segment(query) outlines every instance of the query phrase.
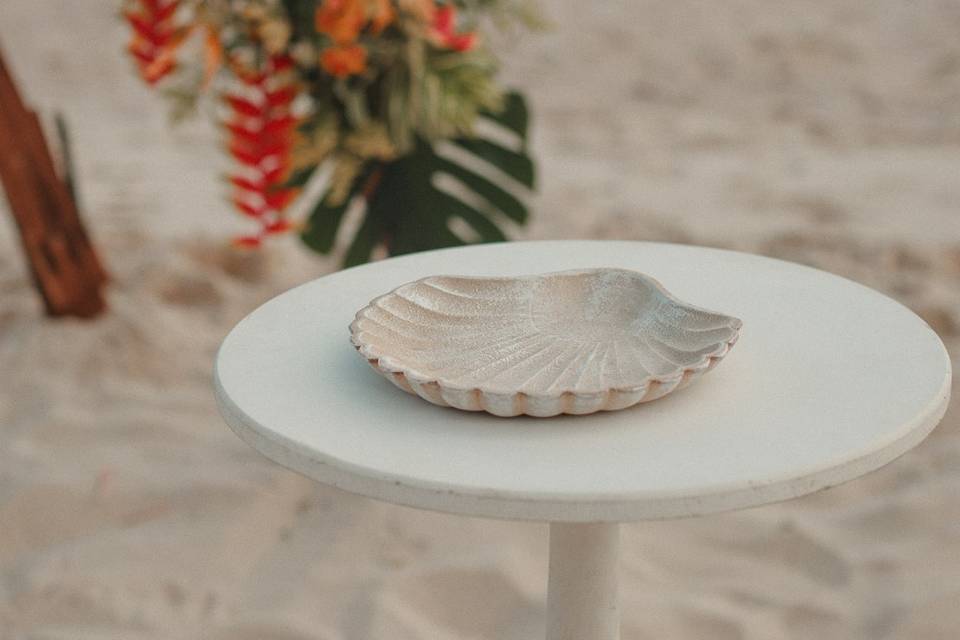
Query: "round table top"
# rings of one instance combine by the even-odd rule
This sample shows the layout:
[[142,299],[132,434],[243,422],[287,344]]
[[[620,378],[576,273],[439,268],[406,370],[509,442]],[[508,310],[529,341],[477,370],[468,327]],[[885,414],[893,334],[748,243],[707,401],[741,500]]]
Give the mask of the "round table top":
[[[564,522],[623,521],[698,515],[789,499],[846,481],[884,465],[919,443],[941,419],[948,402],[952,367],[941,340],[919,317],[897,302],[852,281],[801,265],[748,254],[689,246],[634,242],[554,241],[484,245],[427,252],[381,261],[329,275],[288,291],[255,310],[227,335],[216,358],[215,389],[223,416],[240,437],[274,461],[327,484],[381,500],[428,509],[479,516]],[[684,390],[626,410],[579,416],[501,418],[434,406],[393,386],[366,363],[349,342],[348,326],[357,311],[375,297],[409,281],[434,274],[517,275],[589,267],[620,267],[648,273],[686,302],[743,319],[740,342],[717,368]]]

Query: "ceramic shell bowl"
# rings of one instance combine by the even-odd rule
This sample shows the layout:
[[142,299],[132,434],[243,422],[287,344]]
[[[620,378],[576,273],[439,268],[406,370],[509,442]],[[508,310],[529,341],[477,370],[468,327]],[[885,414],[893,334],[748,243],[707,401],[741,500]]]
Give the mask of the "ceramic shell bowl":
[[692,306],[677,300],[654,279],[638,272],[620,269],[590,269],[514,277],[433,276],[403,285],[360,310],[350,327],[352,343],[369,363],[398,387],[435,404],[471,411],[485,411],[499,416],[577,414],[620,409],[662,397],[685,386],[717,364],[737,341],[742,321]]

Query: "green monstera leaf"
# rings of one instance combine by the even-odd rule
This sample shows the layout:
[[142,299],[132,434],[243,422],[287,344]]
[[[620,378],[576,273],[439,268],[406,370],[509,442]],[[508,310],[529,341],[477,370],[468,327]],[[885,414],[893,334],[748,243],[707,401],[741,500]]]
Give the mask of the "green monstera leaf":
[[369,162],[353,181],[348,199],[336,206],[329,206],[325,193],[313,210],[301,236],[309,247],[322,253],[330,253],[348,208],[362,206],[362,220],[344,257],[344,267],[367,262],[375,248],[382,244],[393,255],[477,242],[493,242],[507,240],[501,224],[503,217],[523,225],[529,215],[523,196],[535,186],[534,164],[527,152],[528,112],[522,96],[511,92],[505,98],[504,107],[499,113],[484,113],[483,117],[513,134],[519,144],[511,144],[501,136],[490,135],[456,139],[435,145],[417,139],[413,152],[390,162]]

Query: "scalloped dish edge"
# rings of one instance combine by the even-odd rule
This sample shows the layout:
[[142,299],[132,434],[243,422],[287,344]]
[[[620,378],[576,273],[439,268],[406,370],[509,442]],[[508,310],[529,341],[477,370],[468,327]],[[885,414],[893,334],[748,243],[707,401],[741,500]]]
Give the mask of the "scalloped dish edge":
[[649,375],[636,385],[628,387],[615,387],[595,392],[579,392],[568,390],[539,394],[531,394],[524,392],[504,393],[477,387],[459,387],[444,383],[436,378],[419,375],[411,369],[391,360],[390,356],[375,351],[369,344],[357,342],[357,323],[365,318],[364,313],[382,299],[394,294],[400,289],[436,278],[455,278],[485,280],[515,280],[604,270],[604,268],[588,268],[512,277],[502,276],[475,276],[436,274],[405,283],[373,299],[356,313],[349,327],[351,343],[373,369],[402,390],[436,405],[474,412],[482,411],[501,417],[513,417],[524,415],[535,417],[550,417],[562,414],[584,415],[601,411],[615,411],[658,399],[683,388],[716,366],[729,352],[739,339],[743,323],[739,318],[707,310],[680,300],[666,289],[658,280],[644,273],[622,269],[610,269],[618,271],[629,271],[646,279],[673,302],[686,308],[725,316],[737,322],[733,338],[719,345],[714,352],[706,354],[693,364],[684,367],[669,375]]

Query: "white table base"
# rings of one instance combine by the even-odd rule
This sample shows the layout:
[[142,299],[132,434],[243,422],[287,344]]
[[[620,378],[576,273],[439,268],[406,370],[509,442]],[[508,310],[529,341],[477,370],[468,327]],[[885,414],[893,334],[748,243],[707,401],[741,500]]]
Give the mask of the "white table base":
[[553,523],[550,527],[550,549],[547,612],[547,640],[619,640],[620,623],[618,585],[618,566],[620,542],[620,526],[615,523]]

